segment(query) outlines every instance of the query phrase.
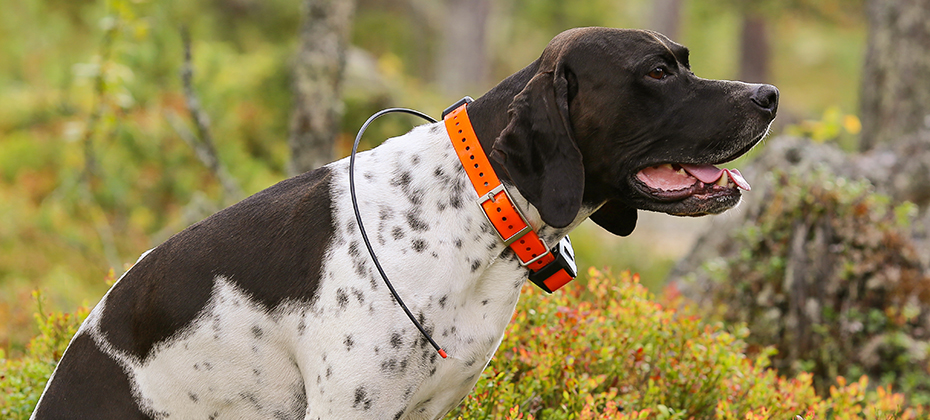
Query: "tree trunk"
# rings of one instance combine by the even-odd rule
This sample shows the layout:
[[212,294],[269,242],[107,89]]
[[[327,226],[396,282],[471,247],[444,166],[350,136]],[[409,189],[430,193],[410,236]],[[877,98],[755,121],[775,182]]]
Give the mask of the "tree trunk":
[[770,45],[765,17],[759,14],[751,12],[745,12],[743,18],[740,49],[740,80],[753,83],[769,83],[769,65]]
[[930,0],[868,0],[867,11],[870,29],[862,78],[860,107],[862,127],[860,150],[868,150],[878,144],[896,140],[903,135],[913,134],[922,127],[930,129],[930,37]]
[[673,41],[679,41],[680,29],[682,0],[655,0],[653,3],[652,18],[652,29],[663,34]]
[[291,117],[289,143],[292,155],[289,170],[291,174],[301,173],[321,166],[333,160],[334,156],[333,148],[341,116],[341,89],[344,73],[351,17],[354,9],[354,0],[305,0],[303,10],[304,17],[300,32],[301,43],[296,59],[294,71],[294,108]]
[[486,28],[491,5],[489,0],[446,0],[446,23],[442,32],[443,38],[437,61],[437,81],[443,94],[451,96],[464,96],[470,89],[481,88],[487,77],[489,68],[487,54]]

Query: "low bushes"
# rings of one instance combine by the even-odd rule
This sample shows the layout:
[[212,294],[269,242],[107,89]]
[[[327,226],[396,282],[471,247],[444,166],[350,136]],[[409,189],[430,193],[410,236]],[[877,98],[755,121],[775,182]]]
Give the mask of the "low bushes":
[[919,407],[904,409],[904,396],[880,387],[872,389],[865,377],[848,384],[843,378],[822,397],[815,394],[810,373],[802,373],[793,378],[780,377],[769,366],[770,349],[753,359],[745,356],[748,331],[744,326],[729,331],[720,325],[706,325],[694,315],[661,306],[638,281],[638,277],[625,272],[616,277],[591,269],[586,288],[576,284],[548,297],[535,290],[526,290],[502,345],[473,392],[451,417],[465,420],[480,419],[787,419],[894,419],[917,418],[925,412]]
[[705,262],[693,275],[709,277],[703,298],[711,303],[704,314],[727,323],[745,323],[752,333],[746,339],[751,349],[773,345],[779,352],[771,361],[782,375],[811,372],[816,389],[824,394],[837,376],[854,378],[865,374],[880,385],[890,385],[908,396],[908,403],[930,405],[930,277],[922,266],[909,224],[916,209],[911,203],[899,204],[880,194],[867,181],[849,181],[824,170],[799,172],[772,171],[768,175],[760,205],[742,209],[747,221],[715,251],[717,257]]

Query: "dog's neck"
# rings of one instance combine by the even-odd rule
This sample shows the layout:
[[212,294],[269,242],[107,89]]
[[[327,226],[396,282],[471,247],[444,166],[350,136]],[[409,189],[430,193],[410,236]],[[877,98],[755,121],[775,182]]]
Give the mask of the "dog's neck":
[[[539,59],[509,77],[477,99],[468,105],[468,116],[485,154],[490,155],[499,136],[509,123],[508,109],[516,96],[522,91],[538,71]],[[490,163],[497,175],[508,187],[510,193],[526,216],[537,229],[537,233],[549,243],[555,243],[578,225],[597,209],[601,202],[596,206],[583,206],[574,222],[565,228],[559,229],[551,228],[543,222],[537,211],[522,195],[509,178],[507,173],[499,162],[489,156]]]
[[[486,154],[490,154],[494,143],[509,122],[508,109],[515,96],[519,94],[536,73],[538,66],[538,61],[536,61],[506,79],[470,104],[468,108],[468,113],[476,134]],[[500,176],[506,176],[496,162],[491,158],[492,165]]]

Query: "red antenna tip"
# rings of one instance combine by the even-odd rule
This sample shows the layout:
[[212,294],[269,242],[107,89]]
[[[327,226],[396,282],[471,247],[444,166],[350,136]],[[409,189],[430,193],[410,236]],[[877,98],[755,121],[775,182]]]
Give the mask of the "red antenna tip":
[[438,352],[441,357],[445,359],[446,358],[448,357],[446,352],[442,349],[440,349],[442,348],[438,349]]

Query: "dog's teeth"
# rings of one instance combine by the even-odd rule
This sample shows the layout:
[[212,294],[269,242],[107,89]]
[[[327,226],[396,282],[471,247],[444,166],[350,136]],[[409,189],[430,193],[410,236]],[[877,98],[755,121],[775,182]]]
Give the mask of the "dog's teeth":
[[663,164],[658,167],[661,169],[667,169],[673,171],[674,171],[672,165],[667,163],[668,164]]
[[720,178],[716,181],[716,185],[723,187],[725,187],[729,184],[730,180],[728,175],[725,171]]

